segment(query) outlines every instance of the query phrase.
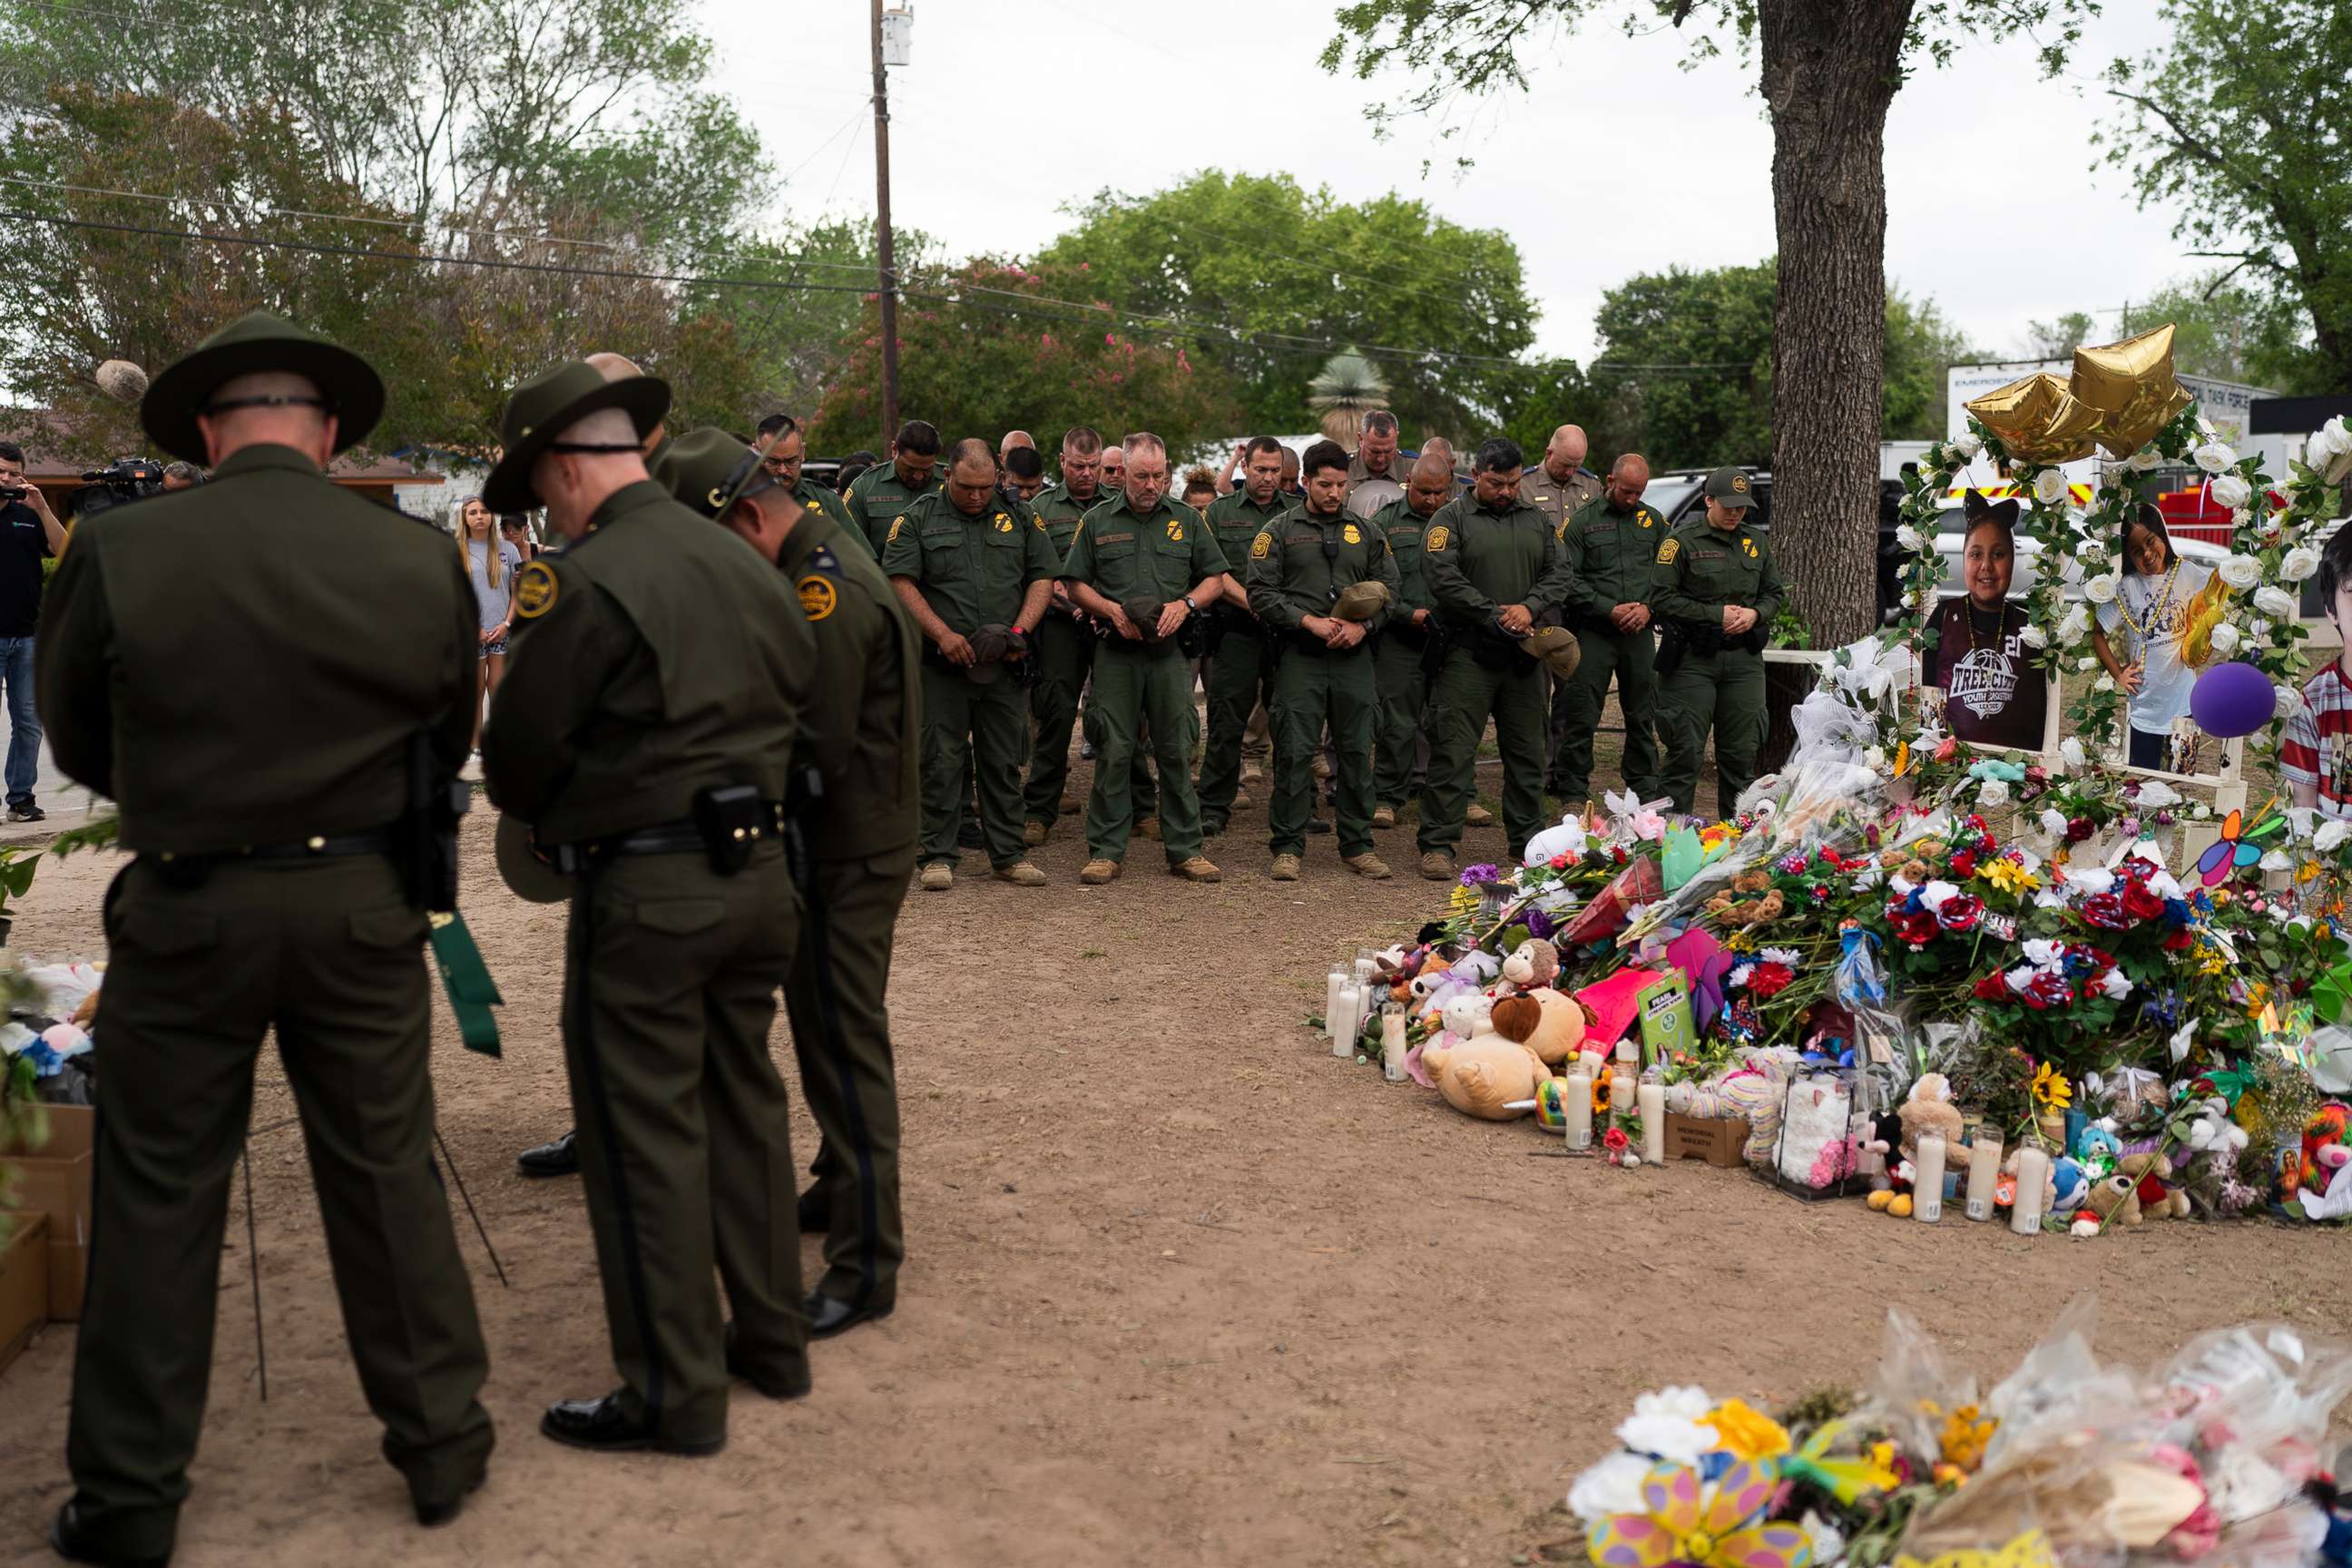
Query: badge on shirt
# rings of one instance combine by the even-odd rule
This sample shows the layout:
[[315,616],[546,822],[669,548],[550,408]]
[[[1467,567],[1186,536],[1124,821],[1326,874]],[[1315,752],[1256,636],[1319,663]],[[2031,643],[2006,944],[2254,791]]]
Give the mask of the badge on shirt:
[[1425,536],[1424,550],[1429,552],[1442,552],[1446,549],[1450,539],[1450,530],[1443,524],[1430,529]]
[[558,596],[559,582],[551,568],[542,562],[535,560],[525,564],[516,577],[514,590],[517,614],[525,618],[536,618],[552,606]]
[[1267,559],[1270,553],[1272,543],[1272,537],[1270,531],[1260,531],[1254,539],[1250,552],[1250,558],[1255,561],[1262,561]]
[[1013,525],[1008,515],[1001,512],[994,515],[994,521],[998,531],[1002,533],[1011,533],[1013,530]]
[[1181,519],[1171,517],[1166,525],[1167,535],[1171,542],[1182,543],[1184,539],[1183,527]]
[[1740,541],[1744,554],[1752,559],[1759,558],[1759,552],[1753,540],[1743,536]]
[[1361,537],[1360,531],[1352,522],[1343,527],[1343,540],[1345,543],[1351,545],[1361,543]]
[[801,604],[806,619],[812,623],[820,622],[833,613],[837,604],[837,593],[833,584],[824,576],[813,574],[800,579],[796,585]]
[[1679,540],[1670,538],[1661,545],[1655,563],[1660,565],[1668,565],[1674,563],[1679,553]]

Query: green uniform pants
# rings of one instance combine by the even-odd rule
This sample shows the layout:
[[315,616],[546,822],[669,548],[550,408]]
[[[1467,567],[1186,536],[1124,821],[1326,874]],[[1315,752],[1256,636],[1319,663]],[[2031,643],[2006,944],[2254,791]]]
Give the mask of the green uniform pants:
[[1543,825],[1542,770],[1547,716],[1542,663],[1515,654],[1507,667],[1491,670],[1480,665],[1468,647],[1450,648],[1431,689],[1426,712],[1433,743],[1417,841],[1421,852],[1455,851],[1475,792],[1476,753],[1490,715],[1496,724],[1503,769],[1503,816],[1511,853],[1516,855]]
[[1252,626],[1229,629],[1208,662],[1205,687],[1207,719],[1206,745],[1199,774],[1198,793],[1204,834],[1222,832],[1239,788],[1244,736],[1252,713],[1262,699],[1271,703],[1274,684],[1268,646]]
[[383,1425],[383,1452],[421,1497],[457,1497],[493,1447],[492,1423],[477,1398],[488,1364],[474,1301],[434,1159],[425,914],[407,906],[389,862],[370,856],[219,865],[201,887],[172,888],[144,857],[120,875],[107,902],[106,1068],[100,1083],[87,1297],[75,1358],[68,1458],[91,1542],[119,1555],[160,1557],[171,1550],[206,1398],[229,1188],[247,1133],[257,1054],[270,1028],[297,1104],[345,1331],[368,1406]]
[[582,1172],[624,1413],[670,1442],[693,1445],[724,1436],[730,1384],[717,1277],[724,1282],[739,1359],[758,1381],[790,1381],[804,1371],[808,1325],[803,1308],[786,1090],[767,1048],[777,990],[790,976],[801,912],[781,846],[769,841],[739,875],[718,877],[698,852],[609,858],[585,871],[572,899],[562,1024]]
[[1654,670],[1655,637],[1647,627],[1632,634],[1579,628],[1580,662],[1574,676],[1561,684],[1563,725],[1552,770],[1552,789],[1570,809],[1580,809],[1589,797],[1594,740],[1613,673],[1625,727],[1620,777],[1639,800],[1655,799],[1660,788],[1661,762],[1654,734],[1657,684]]
[[992,866],[1002,869],[1024,859],[1021,766],[1029,742],[1027,694],[1009,669],[992,683],[974,683],[959,671],[938,668],[927,659],[921,664],[921,865],[958,861],[957,827],[966,802],[967,782],[976,773],[982,833]]
[[913,846],[858,859],[815,859],[810,868],[814,890],[784,994],[805,1102],[822,1138],[812,1169],[814,1194],[831,1217],[823,1249],[827,1269],[817,1290],[856,1308],[891,1306],[904,1247],[899,1193],[899,1120],[886,996],[896,923],[916,857]]
[[1376,805],[1400,811],[1407,801],[1420,742],[1419,735],[1428,687],[1422,647],[1409,647],[1392,630],[1379,636],[1373,653],[1377,710],[1374,793]]
[[1739,648],[1705,657],[1691,653],[1660,682],[1660,722],[1670,745],[1663,785],[1676,812],[1691,812],[1701,761],[1710,727],[1713,731],[1718,781],[1717,816],[1731,814],[1740,793],[1753,781],[1757,756],[1767,729],[1765,669],[1761,655]]
[[1191,775],[1192,752],[1198,734],[1198,716],[1192,701],[1192,666],[1171,643],[1150,651],[1120,642],[1098,643],[1094,670],[1091,712],[1097,729],[1095,781],[1087,816],[1087,843],[1092,856],[1118,862],[1124,858],[1133,822],[1141,810],[1136,801],[1133,779],[1145,729],[1159,770],[1158,790],[1162,847],[1171,866],[1202,854],[1201,817]]
[[1370,853],[1373,847],[1370,821],[1374,804],[1371,751],[1376,725],[1377,693],[1373,654],[1366,648],[1321,655],[1295,645],[1282,651],[1275,673],[1273,711],[1276,748],[1273,795],[1269,816],[1271,853],[1302,855],[1317,790],[1311,764],[1328,727],[1334,741],[1338,847],[1343,858]]
[[[1071,735],[1079,720],[1082,696],[1091,671],[1097,638],[1070,617],[1051,614],[1041,624],[1033,643],[1038,668],[1030,697],[1034,732],[1023,803],[1026,820],[1051,824],[1056,817],[1068,778]],[[1151,815],[1157,811],[1157,792],[1145,757],[1139,751],[1134,759],[1131,786],[1139,815]],[[1084,732],[1090,743],[1097,741],[1090,706]]]

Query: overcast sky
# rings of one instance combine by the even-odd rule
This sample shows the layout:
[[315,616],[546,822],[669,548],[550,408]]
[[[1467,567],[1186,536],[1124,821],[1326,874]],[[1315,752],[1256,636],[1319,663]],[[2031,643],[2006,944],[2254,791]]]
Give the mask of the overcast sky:
[[[1328,76],[1317,67],[1337,0],[917,0],[913,66],[892,72],[893,219],[939,237],[951,253],[1031,254],[1069,224],[1061,205],[1102,186],[1147,193],[1203,167],[1288,174],[1356,201],[1393,187],[1465,225],[1501,228],[1517,239],[1537,305],[1538,349],[1588,360],[1601,291],[1636,272],[1749,262],[1773,251],[1769,127],[1749,68],[1726,58],[1686,72],[1674,32],[1630,39],[1608,21],[1537,45],[1532,92],[1464,110],[1477,165],[1465,175],[1449,167],[1456,149],[1416,123],[1377,143],[1358,112],[1374,84]],[[2139,212],[2119,171],[2092,172],[2089,140],[2107,104],[2091,78],[2118,52],[2137,55],[2163,41],[2153,0],[2110,0],[2064,78],[2042,80],[2028,44],[1969,47],[1952,69],[1923,68],[1895,98],[1887,132],[1889,280],[1936,300],[1980,348],[2015,353],[2029,322],[2079,310],[2104,313],[2205,265],[2184,256],[2165,211]],[[854,0],[699,0],[713,36],[753,46],[720,49],[720,80],[748,112],[788,183],[782,204],[795,217],[874,210],[866,3]]]

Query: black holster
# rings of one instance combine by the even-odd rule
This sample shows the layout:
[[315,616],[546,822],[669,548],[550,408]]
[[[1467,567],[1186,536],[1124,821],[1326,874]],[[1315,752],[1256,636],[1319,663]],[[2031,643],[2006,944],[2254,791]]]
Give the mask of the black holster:
[[457,836],[460,818],[470,810],[472,791],[466,783],[443,770],[435,757],[430,731],[419,731],[411,737],[406,749],[406,777],[403,814],[393,827],[394,860],[402,879],[404,897],[412,908],[437,913],[456,908],[457,882]]
[[692,802],[692,820],[713,873],[722,877],[737,875],[749,865],[759,841],[773,828],[775,818],[773,810],[756,785],[709,786],[697,792]]

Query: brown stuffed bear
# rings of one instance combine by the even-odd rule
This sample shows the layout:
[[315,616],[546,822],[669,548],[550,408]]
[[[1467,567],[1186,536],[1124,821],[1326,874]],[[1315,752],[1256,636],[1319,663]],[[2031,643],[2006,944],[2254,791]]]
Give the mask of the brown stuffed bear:
[[2170,1160],[2159,1152],[2125,1155],[2118,1163],[2118,1174],[2135,1182],[2137,1200],[2140,1214],[2147,1218],[2187,1217],[2191,1208],[2186,1190],[2169,1184],[2175,1169]]
[[1916,1162],[1920,1136],[1930,1131],[1939,1134],[1946,1140],[1948,1162],[1960,1145],[1964,1124],[1963,1115],[1952,1102],[1948,1079],[1940,1073],[1927,1073],[1913,1085],[1905,1102],[1896,1110],[1902,1130],[1900,1150],[1903,1159]]
[[[1532,1105],[1537,1085],[1552,1078],[1549,1068],[1526,1047],[1497,1033],[1473,1039],[1449,1038],[1444,1045],[1425,1047],[1420,1060],[1450,1106],[1465,1114],[1486,1120],[1514,1120],[1528,1113],[1524,1109],[1508,1109],[1515,1103]],[[1497,1011],[1522,1004],[1539,1016],[1536,1003],[1513,997],[1496,1005]]]
[[2109,1226],[2134,1226],[2141,1223],[2142,1214],[2136,1178],[2119,1173],[2094,1183],[2069,1228],[2074,1237],[2094,1237]]

